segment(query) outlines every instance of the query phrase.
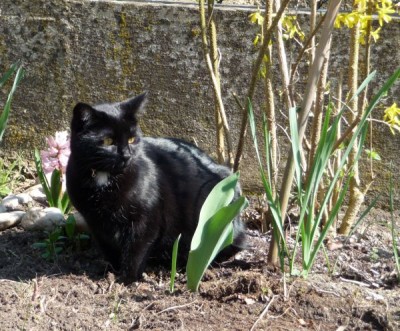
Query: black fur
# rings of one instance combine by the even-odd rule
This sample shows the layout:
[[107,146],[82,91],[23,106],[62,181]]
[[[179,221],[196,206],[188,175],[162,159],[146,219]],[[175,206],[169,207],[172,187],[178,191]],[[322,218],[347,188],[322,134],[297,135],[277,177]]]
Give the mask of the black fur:
[[[201,207],[212,188],[222,179],[231,174],[230,170],[224,166],[217,164],[201,150],[189,143],[176,139],[171,139],[143,137],[138,124],[138,119],[146,99],[146,93],[121,103],[99,105],[92,107],[86,104],[79,103],[75,106],[71,126],[71,153],[67,169],[67,189],[72,203],[84,217],[106,258],[116,269],[120,269],[125,280],[129,282],[139,278],[149,257],[154,257],[158,260],[164,256],[170,256],[174,241],[181,232],[180,252],[188,252],[192,236],[196,227]],[[237,218],[234,222],[234,244],[232,250],[242,247],[244,235],[242,222]],[[104,146],[104,138],[112,138],[113,144]],[[127,143],[130,137],[136,138],[132,144]],[[236,196],[240,195],[238,186]]]

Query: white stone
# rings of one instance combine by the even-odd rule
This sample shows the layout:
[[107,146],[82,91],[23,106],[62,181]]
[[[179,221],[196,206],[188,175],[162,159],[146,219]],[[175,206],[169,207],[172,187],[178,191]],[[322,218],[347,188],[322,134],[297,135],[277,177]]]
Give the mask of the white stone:
[[11,210],[18,208],[19,204],[20,205],[18,197],[15,195],[8,195],[2,200],[2,204],[6,209]]
[[25,204],[25,205],[33,201],[32,197],[27,193],[19,193],[21,194],[17,194],[16,197],[17,197],[20,204]]
[[57,228],[65,223],[65,219],[63,214],[58,208],[52,207],[42,209],[38,207],[34,207],[29,210],[22,219],[20,225],[23,229],[31,231],[46,231],[50,232]]
[[46,195],[44,193],[41,184],[40,184],[33,186],[28,192],[28,193],[31,197],[34,200],[42,203],[47,201]]
[[4,212],[8,210],[12,210],[21,209],[22,205],[26,205],[31,202],[33,201],[33,200],[29,194],[25,193],[21,193],[19,194],[12,194],[7,196],[3,199],[1,204],[2,208],[0,208],[0,212]]
[[0,231],[2,231],[8,228],[18,225],[25,214],[25,212],[21,211],[11,211],[13,212],[0,213]]

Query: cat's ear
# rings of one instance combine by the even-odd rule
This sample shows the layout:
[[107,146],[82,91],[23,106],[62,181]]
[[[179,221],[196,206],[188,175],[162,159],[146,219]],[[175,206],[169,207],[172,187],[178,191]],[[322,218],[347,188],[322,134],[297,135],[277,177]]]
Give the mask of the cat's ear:
[[124,112],[125,116],[135,119],[144,112],[144,108],[147,101],[147,96],[148,92],[147,91],[137,96],[127,100],[120,103],[120,109]]
[[84,103],[78,103],[74,108],[73,113],[73,117],[71,126],[72,130],[76,131],[80,131],[90,122],[94,115],[95,110],[89,105]]

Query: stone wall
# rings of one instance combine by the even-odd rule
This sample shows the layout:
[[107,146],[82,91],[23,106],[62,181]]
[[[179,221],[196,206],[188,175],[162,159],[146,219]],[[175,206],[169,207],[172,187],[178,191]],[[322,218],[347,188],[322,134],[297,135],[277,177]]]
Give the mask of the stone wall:
[[[8,129],[2,146],[3,150],[30,150],[43,145],[43,136],[68,128],[72,108],[77,101],[92,103],[121,100],[145,90],[150,92],[147,110],[142,123],[145,134],[157,136],[175,136],[194,141],[202,148],[213,154],[215,143],[212,90],[203,59],[197,9],[195,5],[158,5],[154,3],[111,1],[34,0],[0,0],[0,71],[4,72],[9,65],[20,59],[28,71],[16,94]],[[252,41],[256,32],[255,27],[249,23],[248,14],[253,8],[230,9],[216,10],[219,27],[219,41],[222,57],[221,69],[223,80],[223,92],[234,142],[236,144],[240,125],[240,115],[231,93],[244,95],[250,76],[251,66],[256,54]],[[372,67],[378,70],[378,75],[370,90],[375,92],[381,84],[400,64],[400,40],[399,25],[398,21],[384,28],[381,33],[381,39],[374,49]],[[378,177],[373,189],[386,191],[389,172],[388,163],[393,160],[394,173],[398,172],[400,162],[397,156],[400,145],[400,135],[392,136],[387,128],[381,125],[373,125],[374,147],[384,159],[376,164]],[[252,145],[248,139],[242,167],[242,181],[246,190],[257,191],[260,183]],[[334,81],[347,58],[348,44],[345,32],[336,31],[333,42],[332,64],[329,78]],[[395,101],[399,102],[400,88],[399,83],[383,104],[388,105]],[[281,162],[283,166],[287,148],[280,145]],[[277,108],[283,110],[277,89]],[[304,77],[299,77],[299,92],[303,86]],[[296,55],[296,46],[290,46],[289,52]],[[0,102],[4,102],[5,91],[1,91]],[[376,117],[382,119],[381,109],[376,112]],[[279,116],[279,122],[285,123],[284,116]],[[300,72],[307,72],[305,62]],[[274,75],[279,78],[277,69]]]

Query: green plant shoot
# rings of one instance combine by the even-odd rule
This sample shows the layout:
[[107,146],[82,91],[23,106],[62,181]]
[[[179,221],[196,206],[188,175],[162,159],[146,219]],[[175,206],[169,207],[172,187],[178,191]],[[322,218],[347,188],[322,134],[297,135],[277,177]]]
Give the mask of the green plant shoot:
[[170,286],[170,293],[172,293],[174,292],[174,288],[176,273],[177,260],[179,243],[181,236],[181,234],[179,234],[179,235],[175,241],[173,246],[172,257],[171,267]]
[[210,193],[204,203],[200,212],[199,223],[193,236],[186,268],[187,274],[187,285],[190,291],[197,291],[202,277],[206,269],[220,251],[229,245],[233,242],[233,228],[232,221],[248,204],[247,200],[242,196],[232,203],[230,202],[234,199],[235,190],[239,177],[239,173],[235,173],[219,182]]
[[3,111],[0,116],[0,141],[1,143],[6,128],[11,108],[12,99],[17,87],[24,75],[24,69],[17,64],[13,64],[10,68],[0,79],[0,88],[2,88],[6,81],[16,72],[16,73],[12,87],[8,95]]
[[63,192],[62,189],[61,173],[59,169],[54,169],[52,173],[51,179],[49,183],[45,175],[43,170],[42,163],[39,151],[35,150],[34,158],[37,171],[40,182],[42,186],[48,202],[50,207],[56,207],[60,209],[64,214],[68,213],[71,207],[70,201],[67,192]]

